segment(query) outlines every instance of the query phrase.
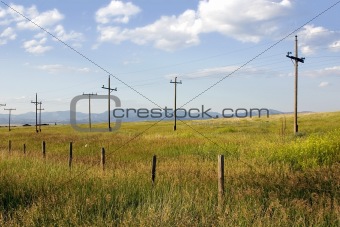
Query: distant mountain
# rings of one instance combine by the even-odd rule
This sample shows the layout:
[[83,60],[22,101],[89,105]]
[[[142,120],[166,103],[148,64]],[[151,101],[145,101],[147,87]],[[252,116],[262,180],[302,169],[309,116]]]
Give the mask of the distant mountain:
[[[51,124],[57,123],[58,124],[70,124],[70,111],[57,111],[55,112],[42,112],[41,116],[42,124],[46,123]],[[185,110],[177,110],[177,117],[180,119],[190,120],[188,119],[196,120],[214,118],[223,118],[222,114],[217,112],[208,112],[205,114],[199,114],[197,111],[192,113],[193,117],[185,116]],[[125,122],[159,120],[161,119],[160,114],[164,117],[166,112],[162,111],[159,111],[158,114],[154,114],[154,118],[147,116],[142,111],[139,118],[136,112],[130,111],[128,117],[118,118]],[[11,124],[35,124],[35,112],[30,112],[22,114],[11,114]],[[102,122],[106,122],[108,118],[108,111],[101,113],[91,113],[91,122],[95,123]],[[77,112],[76,115],[77,123],[87,123],[89,119],[88,113]],[[0,116],[0,124],[8,124],[8,114],[2,113]],[[284,112],[276,111],[278,110],[269,109],[269,115],[284,114]],[[171,120],[173,112],[169,110],[167,113],[169,115],[163,120]],[[241,112],[238,113],[238,117],[246,117],[246,114]],[[261,116],[266,118],[266,111],[261,111]],[[258,111],[253,111],[253,117],[258,116]],[[232,114],[236,115],[230,111],[225,113],[228,117]],[[122,112],[118,112],[117,116],[122,116]],[[111,120],[115,122],[115,118],[112,115]],[[38,122],[39,120],[39,114],[38,116]],[[148,114],[151,115],[151,113]]]

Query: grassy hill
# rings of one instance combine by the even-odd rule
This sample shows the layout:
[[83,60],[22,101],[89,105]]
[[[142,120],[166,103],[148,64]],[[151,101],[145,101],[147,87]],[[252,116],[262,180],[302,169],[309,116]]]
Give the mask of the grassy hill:
[[[293,119],[291,115],[276,115],[269,118],[221,119],[178,122],[176,133],[172,129],[172,122],[146,122],[124,123],[119,131],[112,133],[78,133],[69,126],[47,126],[42,128],[42,133],[36,134],[33,127],[18,127],[9,132],[4,128],[0,128],[0,225],[41,226],[47,225],[122,226],[233,226],[237,225],[274,226],[340,226],[340,112],[332,113],[313,113],[299,115],[299,135],[293,135]],[[223,202],[218,203],[217,177],[217,157],[220,153],[225,156],[225,194]],[[157,155],[157,168],[155,184],[151,180],[151,164],[153,155]],[[100,165],[101,147],[106,149],[106,163],[104,172]],[[69,145],[73,141],[73,155],[72,170],[68,167]],[[46,158],[42,158],[41,141],[46,141]],[[12,141],[12,150],[8,151],[8,140]],[[23,144],[26,144],[26,154],[23,153]],[[94,127],[107,127],[103,124]]]

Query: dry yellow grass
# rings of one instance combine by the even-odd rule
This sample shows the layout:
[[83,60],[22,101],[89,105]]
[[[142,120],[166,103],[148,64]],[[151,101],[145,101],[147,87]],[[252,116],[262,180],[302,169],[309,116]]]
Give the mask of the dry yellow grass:
[[[0,128],[0,225],[41,226],[49,225],[114,226],[232,226],[237,225],[274,226],[340,226],[340,193],[340,113],[304,114],[300,119],[300,128],[302,132],[296,136],[291,135],[292,118],[287,114],[287,130],[282,129],[283,116],[257,119],[193,121],[179,122],[177,132],[172,132],[172,122],[162,122],[148,129],[153,122],[131,123],[123,124],[121,130],[115,133],[77,133],[68,126],[54,126],[44,127],[42,134],[35,134],[31,128],[15,128],[9,134],[4,128]],[[226,192],[223,205],[218,208],[217,183],[217,154],[225,154],[225,188]],[[155,186],[151,181],[151,160],[155,153],[158,159]],[[100,147],[105,147],[107,156],[107,164],[105,172],[101,171],[100,164]],[[71,172],[68,167],[68,149],[70,140],[73,142],[73,164]],[[46,141],[47,156],[45,161],[41,153],[41,144],[42,140]],[[12,153],[7,150],[8,140],[12,140]],[[27,153],[23,154],[23,143],[27,144]]]

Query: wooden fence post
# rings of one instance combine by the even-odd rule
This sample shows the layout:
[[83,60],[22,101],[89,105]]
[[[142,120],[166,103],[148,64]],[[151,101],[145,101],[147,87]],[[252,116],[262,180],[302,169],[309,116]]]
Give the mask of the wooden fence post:
[[9,141],[8,148],[9,152],[11,152],[12,145],[12,141],[10,139]]
[[69,147],[69,167],[71,170],[72,166],[73,152],[72,142],[70,142]]
[[156,171],[156,167],[157,159],[156,155],[153,156],[152,165],[152,183],[154,184],[155,183]]
[[46,158],[46,145],[44,140],[42,143],[42,150],[43,158]]
[[26,153],[26,144],[23,144],[23,151],[25,155]]
[[101,150],[101,165],[104,172],[105,169],[105,148],[102,147]]
[[219,202],[219,206],[222,201],[223,201],[224,193],[224,155],[218,155],[218,186]]

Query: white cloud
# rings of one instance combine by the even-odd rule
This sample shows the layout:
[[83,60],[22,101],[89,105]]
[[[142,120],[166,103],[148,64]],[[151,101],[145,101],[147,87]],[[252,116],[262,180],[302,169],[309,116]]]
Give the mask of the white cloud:
[[100,33],[99,42],[112,42],[117,44],[123,41],[128,40],[140,45],[151,43],[157,48],[168,51],[171,51],[180,48],[199,44],[199,39],[198,34],[201,27],[198,21],[195,20],[195,11],[189,10],[184,13],[178,17],[173,16],[171,17],[163,17],[159,20],[154,23],[147,26],[134,29],[122,29],[118,27],[110,27],[112,26],[104,27],[98,26],[98,30]]
[[7,13],[6,14],[6,10],[4,10],[4,9],[0,7],[0,18],[4,18],[5,17]]
[[41,32],[35,35],[34,36],[35,40],[36,39],[48,38],[46,37],[48,36],[46,32]]
[[317,77],[330,76],[340,76],[340,66],[335,66],[331,67],[327,67],[322,69],[317,70],[313,70],[300,73],[305,76]]
[[329,86],[330,85],[329,82],[321,82],[319,85],[319,87],[323,88]]
[[99,41],[104,42],[112,42],[117,44],[127,39],[127,38],[123,33],[119,27],[110,27],[112,26],[104,27],[98,26],[97,30],[101,33],[100,34]]
[[197,10],[188,10],[177,16],[163,16],[155,22],[145,26],[131,29],[114,26],[103,26],[108,20],[96,21],[100,24],[96,27],[99,33],[99,42],[109,42],[118,43],[128,40],[140,45],[151,44],[157,48],[168,51],[200,44],[199,34],[217,32],[244,42],[258,42],[265,36],[275,33],[279,28],[277,20],[288,14],[292,7],[290,0],[284,0],[276,2],[265,0],[255,0],[251,1],[247,0],[204,0],[199,2]]
[[24,17],[28,18],[38,25],[44,28],[49,28],[60,22],[60,21],[64,19],[64,15],[60,13],[57,9],[50,10],[42,12],[38,11],[36,6],[34,5],[30,7],[25,7],[22,5],[10,4],[10,8],[4,9],[0,8],[0,25],[8,25],[14,23],[17,29],[24,30],[38,30],[39,28],[31,22]]
[[91,70],[88,68],[87,67],[81,68],[74,67],[62,65],[60,64],[50,64],[46,65],[40,65],[35,67],[40,70],[45,71],[52,74],[63,73],[89,73]]
[[62,25],[57,25],[53,32],[56,37],[61,40],[65,42],[71,42],[73,46],[81,47],[81,43],[84,39],[84,37],[82,33],[80,33],[73,31],[73,30],[68,33],[67,33]]
[[0,45],[4,45],[5,44],[10,40],[12,40],[16,39],[16,33],[15,33],[13,28],[9,27],[7,27],[0,35]]
[[202,23],[203,32],[218,32],[227,36],[230,36],[238,40],[246,42],[257,42],[261,40],[264,35],[269,35],[278,30],[277,19],[287,15],[290,11],[292,5],[289,0],[285,0],[277,2],[265,0],[227,0],[229,1],[221,0],[212,0],[208,1],[200,1],[197,12]]
[[[218,67],[203,69],[190,73],[182,74],[181,73],[180,78],[192,79],[201,78],[215,77],[222,78],[228,76],[238,76],[236,77],[245,76],[247,77],[252,76],[266,76],[270,75],[271,77],[274,76],[281,76],[281,74],[270,69],[264,68],[259,68],[252,66],[243,67],[242,69],[238,69],[241,67],[237,65],[233,65],[235,66]],[[174,76],[179,76],[174,74],[170,74],[165,77],[169,79],[174,78]]]
[[[11,30],[4,31],[3,37],[0,37],[0,44],[6,44],[8,40],[12,40],[16,38],[16,32],[25,31],[39,31],[32,40],[23,42],[23,46],[27,52],[35,54],[41,54],[52,49],[52,47],[44,45],[49,37],[47,33],[41,32],[40,28],[17,13],[18,12],[30,19],[35,23],[41,27],[54,34],[59,39],[65,42],[70,42],[71,45],[75,47],[80,47],[82,42],[84,41],[84,37],[82,33],[79,33],[72,30],[68,32],[64,28],[60,23],[64,19],[64,15],[55,9],[39,12],[36,6],[26,7],[19,5],[12,4],[9,6],[18,11],[16,12],[10,8],[4,9],[0,8],[0,25],[11,25]],[[7,38],[4,37],[7,33]]]
[[340,32],[338,31],[333,31],[328,29],[321,26],[316,26],[312,24],[304,26],[302,30],[298,33],[299,39],[299,43],[302,53],[306,55],[310,55],[315,54],[317,50],[327,48],[332,51],[339,51],[340,49],[340,43],[338,39]]
[[20,5],[10,4],[10,7],[16,10],[17,12],[13,11],[13,10],[8,8],[4,9],[2,15],[4,16],[0,19],[2,19],[0,22],[1,25],[8,25],[12,23],[17,23],[15,22],[23,21],[24,19],[22,16],[17,13],[18,12],[24,14],[25,9],[24,7]]
[[96,13],[96,21],[101,24],[106,24],[114,22],[119,23],[128,23],[130,19],[130,17],[137,14],[141,11],[139,7],[130,2],[125,3],[121,1],[112,0],[108,6],[99,9]]
[[334,52],[340,51],[340,40],[336,40],[338,41],[335,41],[329,45],[329,49],[332,51],[336,51]]
[[25,10],[24,10],[23,14],[30,18],[35,24],[31,23],[33,22],[28,21],[25,19],[17,23],[17,27],[20,29],[29,30],[36,30],[40,29],[35,25],[36,24],[44,28],[48,28],[60,22],[65,17],[56,9],[51,10],[41,13],[39,13],[35,6],[33,6],[29,8]]
[[46,38],[41,38],[43,39],[37,40],[32,39],[34,40],[25,41],[23,45],[26,51],[27,52],[38,55],[41,54],[42,54],[54,48],[50,46],[46,46],[45,44],[47,40]]
[[[58,39],[69,44],[70,44],[75,47],[81,47],[82,43],[84,40],[84,35],[81,33],[76,32],[72,30],[69,32],[66,31],[62,25],[59,24],[52,29],[48,29],[48,31],[54,35],[57,39],[53,38],[51,38],[55,41],[58,41]],[[48,39],[49,37],[49,35],[45,32],[39,32],[41,33],[37,33],[34,37],[36,39]]]

